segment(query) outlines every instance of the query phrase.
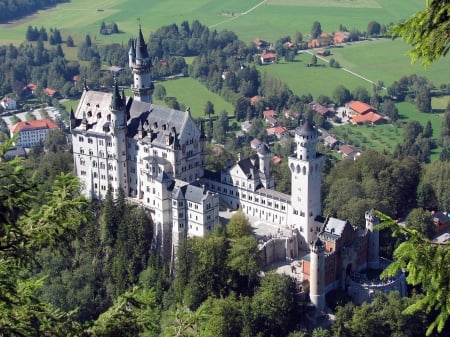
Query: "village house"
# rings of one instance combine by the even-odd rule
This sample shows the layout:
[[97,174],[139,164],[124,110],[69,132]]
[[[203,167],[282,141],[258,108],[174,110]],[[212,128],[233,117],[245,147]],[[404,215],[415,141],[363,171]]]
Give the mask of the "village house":
[[371,125],[379,124],[386,121],[384,117],[378,113],[376,108],[370,105],[360,101],[351,101],[345,105],[346,112],[350,119],[351,123],[357,125],[367,123],[373,124]]
[[317,112],[319,114],[325,118],[329,118],[334,116],[335,114],[335,113],[334,109],[325,107],[319,103],[315,102],[310,102],[309,105],[313,111]]
[[285,136],[289,136],[289,132],[286,127],[282,126],[274,126],[276,127],[267,128],[266,131],[267,135],[270,136],[276,136],[277,139],[280,139]]
[[262,64],[267,64],[274,63],[277,59],[276,54],[272,52],[262,53],[260,59]]
[[338,151],[342,156],[345,159],[355,160],[360,156],[360,152],[355,148],[352,146],[346,144],[342,144],[344,145],[339,146],[339,151]]

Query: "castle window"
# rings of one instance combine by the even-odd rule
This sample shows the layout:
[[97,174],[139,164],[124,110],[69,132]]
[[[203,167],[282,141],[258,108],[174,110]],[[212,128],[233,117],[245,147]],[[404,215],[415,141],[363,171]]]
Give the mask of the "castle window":
[[101,119],[102,115],[101,117],[101,112],[98,112],[97,114],[97,118],[100,119]]
[[85,160],[83,159],[80,160],[80,165],[84,166],[85,164]]
[[97,161],[93,161],[93,163],[92,163],[94,168],[98,167],[98,165]]
[[111,114],[108,114],[107,117],[107,121],[110,122],[111,120]]
[[84,149],[82,148],[80,148],[80,153],[83,154],[84,154]]
[[93,176],[95,177],[93,178],[97,178],[98,177],[97,172],[94,172]]
[[88,111],[87,116],[88,117],[92,117],[92,111]]
[[84,142],[84,138],[81,136],[79,136],[79,142]]

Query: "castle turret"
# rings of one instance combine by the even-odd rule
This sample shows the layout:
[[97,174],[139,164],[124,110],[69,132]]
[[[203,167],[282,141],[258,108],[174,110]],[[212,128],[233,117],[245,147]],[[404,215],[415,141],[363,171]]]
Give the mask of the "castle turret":
[[150,71],[152,66],[145,41],[140,26],[139,29],[139,33],[135,45],[131,44],[129,55],[129,65],[133,75],[133,84],[131,88],[135,100],[145,102],[152,103],[152,96],[154,88],[151,77]]
[[117,80],[115,83],[113,94],[111,100],[110,110],[112,117],[111,119],[112,127],[111,131],[113,151],[112,156],[112,163],[116,164],[116,169],[109,172],[110,175],[114,176],[114,181],[109,182],[114,189],[116,195],[121,187],[124,191],[128,191],[128,183],[126,161],[126,136],[127,130],[126,111],[126,107],[118,88]]
[[366,228],[368,235],[368,267],[374,269],[379,269],[379,231],[374,228],[375,226],[379,224],[379,218],[375,215],[373,209],[365,213],[366,224]]
[[325,246],[323,242],[317,237],[311,246],[310,261],[310,276],[309,280],[310,286],[310,300],[315,306],[318,313],[323,311],[325,307]]
[[265,189],[266,188],[269,189],[274,187],[274,182],[270,174],[270,162],[271,152],[267,144],[263,143],[258,149],[257,154],[258,152],[259,166],[259,174],[260,180]]

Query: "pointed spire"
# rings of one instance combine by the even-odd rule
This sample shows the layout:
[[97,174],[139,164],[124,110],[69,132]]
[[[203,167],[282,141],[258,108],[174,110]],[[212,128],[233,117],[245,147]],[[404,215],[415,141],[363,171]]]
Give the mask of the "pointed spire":
[[119,92],[117,80],[115,77],[115,86],[112,98],[111,105],[111,109],[114,110],[118,111],[123,109],[124,107],[124,103],[121,96]]
[[86,113],[87,112],[83,111],[83,115],[81,125],[82,130],[85,131],[87,130],[87,122]]
[[73,107],[71,107],[70,114],[70,120],[71,120],[75,119],[75,115],[73,109]]
[[142,120],[139,120],[138,131],[138,138],[141,139],[143,138],[143,129]]
[[141,31],[141,26],[139,23],[139,30],[138,37],[136,43],[136,58],[139,59],[148,59],[149,57],[147,46],[143,37],[142,30]]
[[130,55],[134,57],[135,57],[136,50],[135,49],[135,40],[133,39],[130,40],[130,44],[129,55]]
[[88,79],[84,78],[84,90],[86,91],[90,90],[89,89],[87,85],[87,80]]

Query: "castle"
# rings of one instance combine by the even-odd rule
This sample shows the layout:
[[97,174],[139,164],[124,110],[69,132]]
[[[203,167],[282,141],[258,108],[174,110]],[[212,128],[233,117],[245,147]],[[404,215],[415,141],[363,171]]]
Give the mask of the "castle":
[[[224,205],[233,210],[241,209],[245,214],[290,230],[294,234],[284,248],[287,257],[297,257],[306,252],[312,247],[311,253],[305,256],[303,266],[305,277],[311,281],[311,301],[321,309],[324,304],[324,295],[328,288],[337,286],[344,268],[346,272],[357,271],[378,259],[378,238],[369,225],[361,236],[354,227],[337,219],[322,217],[321,198],[321,173],[325,157],[316,152],[319,132],[307,121],[295,130],[296,152],[289,158],[292,186],[290,195],[274,191],[274,181],[269,172],[271,153],[266,144],[261,145],[255,155],[249,158],[241,159],[222,172],[210,172],[204,169],[206,156],[205,147],[206,139],[202,125],[197,126],[189,112],[157,106],[152,103],[153,84],[150,74],[151,62],[140,27],[138,37],[131,45],[128,55],[130,68],[133,76],[132,97],[126,97],[116,84],[112,93],[89,90],[86,86],[76,111],[71,113],[71,126],[75,172],[81,183],[83,194],[89,198],[104,199],[109,188],[115,196],[121,188],[130,202],[141,204],[151,212],[157,238],[164,249],[173,256],[181,236],[203,236],[214,229],[219,222],[219,206]],[[352,244],[365,250],[351,248]],[[347,249],[347,253],[342,253],[341,249]]]

